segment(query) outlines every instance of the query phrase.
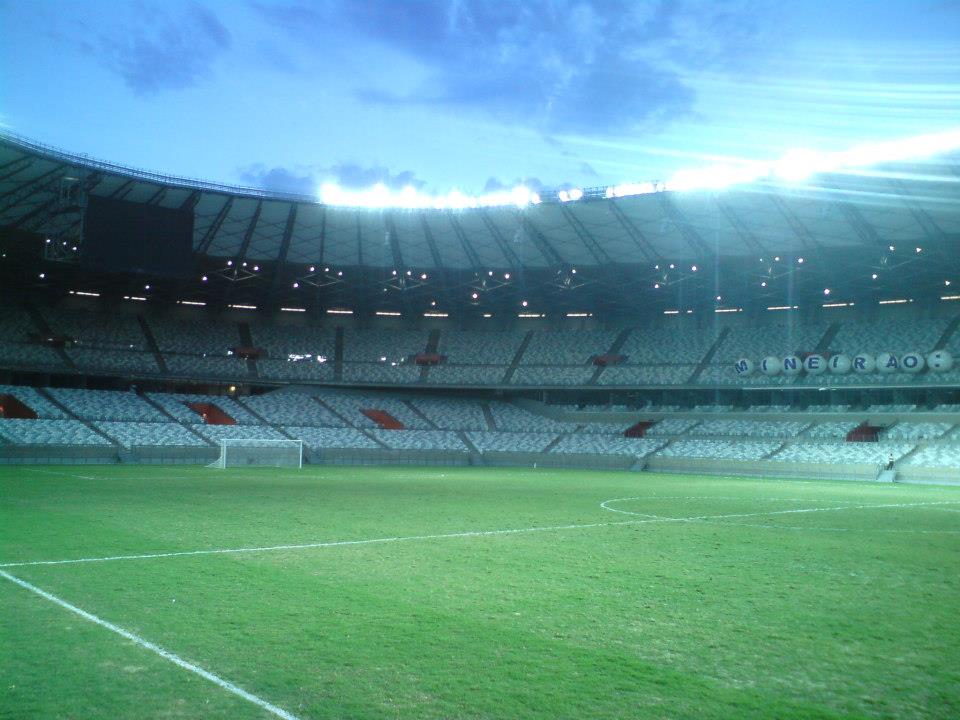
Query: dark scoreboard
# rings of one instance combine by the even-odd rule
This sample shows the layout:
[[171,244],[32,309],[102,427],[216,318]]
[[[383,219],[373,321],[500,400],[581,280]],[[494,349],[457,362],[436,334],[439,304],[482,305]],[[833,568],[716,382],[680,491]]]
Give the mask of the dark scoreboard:
[[90,195],[84,219],[84,239],[80,257],[83,265],[93,270],[122,273],[137,273],[178,278],[188,277],[193,269],[192,252],[194,217],[192,209],[167,208],[115,199],[98,197]]

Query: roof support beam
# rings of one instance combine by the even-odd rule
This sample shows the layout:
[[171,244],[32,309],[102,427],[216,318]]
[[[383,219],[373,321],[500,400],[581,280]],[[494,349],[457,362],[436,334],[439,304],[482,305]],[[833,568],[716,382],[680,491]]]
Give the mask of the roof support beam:
[[582,222],[570,209],[566,204],[561,204],[561,211],[568,223],[574,230],[578,237],[596,261],[598,265],[602,266],[615,264],[612,259],[593,236],[587,229]]
[[163,186],[146,201],[146,205],[153,205],[158,204],[162,201],[166,194],[168,190],[167,186]]
[[849,202],[837,200],[835,204],[847,222],[864,244],[873,247],[885,247],[889,244],[884,239],[880,237],[875,228],[865,220],[857,207]]
[[399,273],[405,268],[405,265],[400,246],[397,232],[392,213],[384,212],[384,221],[385,229],[391,250],[394,267]]
[[734,228],[739,236],[743,241],[753,252],[766,254],[767,250],[757,238],[746,224],[741,216],[731,207],[717,198],[716,202],[721,212],[727,220]]
[[693,251],[695,257],[708,257],[715,254],[692,225],[681,210],[675,204],[667,192],[657,192],[653,194],[658,200],[664,213],[677,229],[687,244]]
[[517,217],[521,225],[537,246],[540,252],[550,265],[564,265],[565,261],[555,248],[533,223],[527,214],[521,210],[517,210]]
[[66,170],[62,166],[58,166],[53,169],[41,175],[24,185],[16,187],[6,193],[0,195],[0,201],[12,198],[0,208],[0,215],[1,215],[24,200],[45,189],[51,185],[59,181],[65,174]]
[[896,196],[899,197],[909,210],[914,219],[920,226],[928,239],[942,242],[947,240],[947,235],[943,230],[936,222],[921,206],[909,191],[905,184],[895,179],[891,179],[890,182],[894,189]]
[[226,199],[214,220],[209,227],[198,245],[195,252],[199,255],[206,254],[214,237],[219,231],[231,209],[234,201],[234,196],[230,195]]
[[201,191],[192,191],[181,205],[180,208],[183,211],[193,211],[201,198]]
[[278,287],[286,265],[286,261],[292,240],[293,230],[296,222],[298,203],[291,203],[284,229],[274,271],[272,284],[274,288]]
[[317,265],[323,264],[325,255],[326,234],[327,214],[327,207],[324,205],[320,207],[321,213],[321,219],[318,248],[319,251]]
[[444,267],[437,245],[425,214],[422,210],[419,215],[423,232],[436,268],[442,270]]
[[477,270],[481,270],[483,266],[478,255],[466,235],[454,211],[447,211],[447,217],[472,267]]
[[770,193],[768,196],[786,222],[806,250],[814,250],[819,248],[819,243],[803,222],[799,219],[783,198],[775,193]]
[[26,156],[11,161],[0,166],[0,172],[8,171],[0,176],[0,182],[3,182],[26,169],[33,164],[34,157]]
[[259,200],[244,235],[237,257],[238,264],[243,262],[245,259],[262,211],[263,201]]
[[488,231],[494,239],[503,254],[508,266],[513,269],[518,269],[522,266],[519,258],[510,246],[499,229],[490,217],[486,208],[480,208],[478,212]]
[[123,199],[131,190],[136,181],[132,179],[126,181],[110,194],[108,197],[114,199]]
[[624,213],[617,200],[609,199],[609,206],[614,216],[620,225],[645,257],[646,260],[658,262],[661,258],[644,234],[639,230],[628,216]]

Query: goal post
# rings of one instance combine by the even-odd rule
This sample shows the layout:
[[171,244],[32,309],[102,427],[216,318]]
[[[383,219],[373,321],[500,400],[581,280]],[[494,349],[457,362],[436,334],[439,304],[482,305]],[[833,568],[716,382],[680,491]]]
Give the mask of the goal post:
[[215,468],[269,466],[270,467],[293,467],[302,468],[303,460],[303,440],[224,439],[220,440],[220,457],[207,467]]

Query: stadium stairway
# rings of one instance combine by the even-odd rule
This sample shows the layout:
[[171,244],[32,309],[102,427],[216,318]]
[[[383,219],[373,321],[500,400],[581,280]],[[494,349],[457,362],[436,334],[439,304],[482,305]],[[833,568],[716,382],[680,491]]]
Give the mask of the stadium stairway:
[[144,315],[139,314],[136,316],[139,325],[143,333],[148,347],[162,375],[169,375],[169,370],[155,337]]
[[492,412],[488,403],[485,402],[480,404],[487,426],[488,430],[496,432],[498,429]]
[[272,428],[284,437],[294,440],[299,438],[294,438],[281,427],[280,426],[270,422],[253,408],[253,407],[246,403],[239,397],[235,397],[234,400],[237,404],[259,421],[260,424]]
[[148,394],[138,394],[142,400],[155,409],[164,416],[168,418],[170,422],[176,423],[187,430],[191,434],[201,440],[208,445],[213,445],[214,443],[197,432],[187,423],[175,417],[171,414],[161,405],[150,398]]
[[334,370],[334,380],[337,382],[342,382],[343,378],[344,337],[344,330],[342,326],[337,326],[335,330]]
[[[41,336],[49,338],[57,335],[37,308],[28,304],[25,308],[36,329]],[[71,357],[68,355],[63,347],[54,347],[53,349],[65,366],[72,369],[76,369],[76,365]]]
[[354,428],[380,447],[390,450],[389,446],[363,428],[357,426],[341,413],[336,410],[330,405],[317,396],[310,396],[329,412],[344,422],[346,427]]
[[502,384],[506,385],[510,384],[513,376],[522,359],[524,353],[532,339],[534,331],[529,329],[519,346],[502,380]]
[[459,431],[455,431],[457,435],[464,444],[469,450],[472,455],[481,455],[480,450],[474,444],[470,439],[466,432],[466,431],[461,430]]
[[831,344],[840,330],[841,326],[841,322],[835,322],[830,324],[814,348],[813,352],[823,355],[825,353],[829,350]]
[[560,433],[544,447],[541,453],[548,453],[552,451],[563,439],[569,435],[569,433]]
[[[437,329],[430,330],[426,346],[424,352],[427,354],[437,354],[438,350],[441,331]],[[421,366],[418,382],[421,384],[425,384],[429,382],[429,374],[431,365],[426,364]]]
[[118,447],[118,443],[111,437],[96,427],[89,421],[80,417],[73,412],[65,405],[60,402],[45,388],[37,387],[36,391],[46,400],[59,409],[64,412],[67,418],[79,421],[92,432],[108,441],[111,446]]
[[412,401],[404,399],[400,401],[417,416],[425,422],[432,429],[442,429],[434,422],[415,405]]
[[716,354],[723,342],[730,332],[730,327],[724,327],[715,341],[711,346],[687,380],[687,384],[692,385],[696,384],[699,377]]
[[[245,322],[239,322],[238,328],[241,344],[244,347],[251,348],[255,347],[249,323]],[[247,358],[246,363],[248,374],[251,378],[259,378],[259,372],[257,362],[255,358]]]
[[[606,351],[605,355],[615,355],[619,354],[620,350],[623,346],[633,328],[628,328],[620,331],[609,348]],[[589,385],[596,385],[599,379],[607,366],[605,365],[600,365],[595,370],[593,374],[586,384]]]

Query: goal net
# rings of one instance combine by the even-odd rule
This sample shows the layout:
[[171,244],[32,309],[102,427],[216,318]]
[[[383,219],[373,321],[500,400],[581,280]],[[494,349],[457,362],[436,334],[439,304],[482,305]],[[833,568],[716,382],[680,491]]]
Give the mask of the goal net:
[[217,461],[207,466],[217,468],[260,466],[285,467],[302,467],[303,449],[303,440],[297,440],[225,439],[220,440],[220,455]]

